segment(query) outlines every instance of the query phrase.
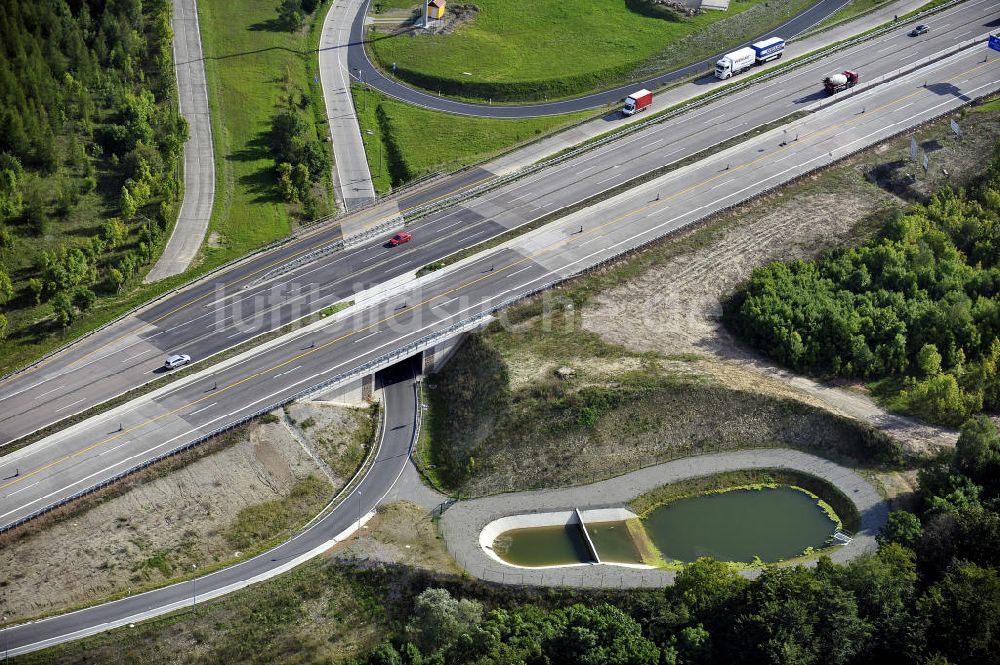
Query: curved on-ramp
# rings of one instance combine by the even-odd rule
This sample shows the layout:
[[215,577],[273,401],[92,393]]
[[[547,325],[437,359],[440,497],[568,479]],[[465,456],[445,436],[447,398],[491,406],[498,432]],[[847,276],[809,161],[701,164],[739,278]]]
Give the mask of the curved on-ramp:
[[383,418],[380,438],[372,464],[339,503],[291,539],[257,556],[198,578],[61,615],[5,628],[0,633],[6,654],[16,656],[152,618],[230,593],[281,574],[326,551],[352,534],[387,496],[402,474],[409,459],[419,426],[418,391],[415,371],[411,362],[403,362],[379,374],[383,393]]
[[[347,61],[350,74],[383,94],[424,108],[456,114],[483,117],[513,119],[557,115],[596,108],[619,101],[639,87],[654,88],[692,76],[711,68],[720,56],[743,45],[735,45],[708,58],[681,68],[646,79],[588,95],[552,102],[517,105],[493,105],[464,102],[437,96],[410,86],[387,76],[371,62],[365,49],[364,26],[370,0],[365,0],[354,18],[351,28]],[[851,0],[818,0],[815,4],[776,28],[747,42],[775,35],[790,39],[823,20],[847,4]]]
[[179,109],[188,124],[189,136],[183,147],[184,163],[184,195],[176,223],[164,250],[143,281],[150,283],[184,272],[195,258],[205,237],[214,203],[215,183],[215,171],[212,134],[205,71],[197,9],[197,0],[173,0],[172,28],[174,32],[173,53],[177,84]]

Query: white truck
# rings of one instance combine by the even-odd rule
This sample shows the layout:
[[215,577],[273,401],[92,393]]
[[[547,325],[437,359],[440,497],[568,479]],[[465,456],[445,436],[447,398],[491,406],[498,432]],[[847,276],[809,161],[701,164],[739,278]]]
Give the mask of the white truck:
[[715,75],[718,79],[726,79],[743,72],[755,65],[759,65],[781,57],[785,47],[785,40],[779,37],[772,37],[755,43],[749,47],[745,47],[725,55],[716,62]]
[[749,47],[744,47],[725,55],[716,62],[715,71],[716,78],[724,80],[741,73],[749,69],[755,64],[757,55],[756,51]]

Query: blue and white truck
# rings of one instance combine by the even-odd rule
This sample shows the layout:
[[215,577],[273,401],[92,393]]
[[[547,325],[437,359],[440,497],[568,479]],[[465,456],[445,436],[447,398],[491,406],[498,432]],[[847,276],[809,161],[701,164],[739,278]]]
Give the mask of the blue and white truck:
[[785,47],[785,41],[779,37],[771,37],[725,55],[716,62],[715,75],[717,79],[727,79],[737,74],[743,73],[755,65],[759,65],[769,61],[780,58]]
[[785,47],[785,41],[779,37],[773,37],[751,44],[751,48],[756,52],[756,64],[762,64],[771,60],[780,58]]

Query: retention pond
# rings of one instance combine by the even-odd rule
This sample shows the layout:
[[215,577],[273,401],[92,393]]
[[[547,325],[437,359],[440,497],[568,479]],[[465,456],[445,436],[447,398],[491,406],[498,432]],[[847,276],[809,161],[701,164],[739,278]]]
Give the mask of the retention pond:
[[755,490],[737,490],[677,500],[654,510],[643,520],[647,533],[666,561],[690,562],[701,556],[710,556],[718,560],[750,563],[756,556],[766,563],[798,556],[807,548],[820,548],[827,545],[837,526],[814,498],[802,491],[789,487],[778,487]]
[[[837,526],[813,496],[791,486],[748,490],[739,489],[676,500],[653,510],[641,520],[633,518],[626,521],[586,521],[586,528],[601,563],[659,565],[672,561],[688,563],[704,555],[723,561],[750,563],[756,561],[773,562],[798,556],[809,548],[818,549],[829,545]],[[491,546],[497,556],[514,566],[535,567],[576,565],[596,562],[586,542],[581,524],[575,523],[510,529],[497,535]]]

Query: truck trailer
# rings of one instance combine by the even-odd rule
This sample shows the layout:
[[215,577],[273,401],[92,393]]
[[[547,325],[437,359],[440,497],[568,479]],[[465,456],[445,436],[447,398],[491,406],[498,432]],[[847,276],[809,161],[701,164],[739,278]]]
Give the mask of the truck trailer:
[[649,107],[653,99],[653,93],[645,88],[633,93],[626,98],[625,103],[622,109],[622,113],[627,116],[630,116]]
[[772,37],[752,44],[751,47],[755,52],[756,56],[756,64],[762,64],[769,61],[778,59],[782,56],[785,45],[785,41],[779,37]]
[[756,63],[757,53],[753,48],[748,47],[744,47],[733,52],[726,54],[716,62],[715,71],[716,78],[724,80],[741,73],[749,69]]
[[825,91],[829,95],[831,95],[854,86],[859,82],[860,78],[858,73],[850,70],[844,70],[841,74],[837,74],[826,77],[823,81]]

